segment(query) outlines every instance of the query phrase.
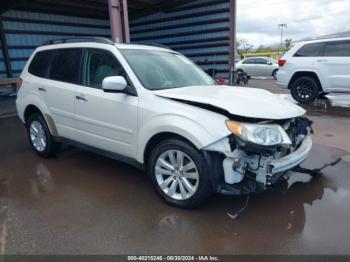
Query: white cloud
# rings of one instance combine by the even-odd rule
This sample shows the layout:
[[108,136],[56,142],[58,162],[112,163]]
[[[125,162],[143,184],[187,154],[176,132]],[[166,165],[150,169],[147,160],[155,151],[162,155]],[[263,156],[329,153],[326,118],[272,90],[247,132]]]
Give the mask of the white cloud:
[[350,31],[350,0],[263,0],[238,0],[237,11],[237,37],[247,39],[253,46],[279,44],[280,40],[280,31],[276,25],[280,23],[285,23],[289,25],[285,32],[285,38],[290,38],[294,40],[299,40],[305,38],[314,37],[346,31]]

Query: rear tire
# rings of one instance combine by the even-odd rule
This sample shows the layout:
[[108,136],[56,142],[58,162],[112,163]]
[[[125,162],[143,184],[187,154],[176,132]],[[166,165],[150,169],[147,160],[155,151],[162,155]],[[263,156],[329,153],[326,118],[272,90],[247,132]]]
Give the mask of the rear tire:
[[190,144],[182,140],[173,138],[175,139],[168,139],[158,144],[152,151],[149,158],[147,169],[153,185],[156,191],[165,202],[171,205],[182,208],[189,209],[196,208],[205,202],[213,192],[211,182],[209,176],[207,163],[203,154]]
[[312,77],[306,76],[302,76],[297,78],[292,82],[291,87],[291,94],[294,100],[295,100],[300,103],[310,103],[314,101],[318,96],[320,92],[320,87],[316,79]]
[[40,156],[44,158],[49,158],[55,155],[59,147],[59,144],[55,142],[44,119],[42,115],[38,113],[34,113],[36,114],[31,115],[26,122],[28,139],[34,151]]

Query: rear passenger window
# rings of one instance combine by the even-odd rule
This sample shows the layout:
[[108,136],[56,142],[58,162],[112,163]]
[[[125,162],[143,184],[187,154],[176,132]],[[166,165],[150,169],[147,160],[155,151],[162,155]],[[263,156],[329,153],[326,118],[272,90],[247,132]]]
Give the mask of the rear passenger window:
[[250,58],[246,59],[243,63],[244,64],[255,64],[256,63],[256,59],[254,58]]
[[267,64],[268,61],[266,59],[260,58],[256,58],[255,61],[256,64]]
[[315,57],[320,56],[321,47],[324,45],[321,43],[317,43],[315,44],[308,44],[299,49],[295,55],[293,56],[298,57]]
[[57,49],[54,61],[51,65],[50,74],[50,79],[76,84],[80,84],[79,77],[80,79],[80,67],[82,52],[82,48],[70,48],[68,49]]
[[335,42],[333,43],[327,43],[325,47],[324,54],[324,56],[331,57],[337,57],[350,56],[350,42]]
[[36,76],[44,78],[47,77],[49,65],[50,65],[52,57],[54,53],[54,51],[52,50],[49,50],[45,51],[41,51],[36,53],[30,64],[28,69],[29,73],[30,73]]

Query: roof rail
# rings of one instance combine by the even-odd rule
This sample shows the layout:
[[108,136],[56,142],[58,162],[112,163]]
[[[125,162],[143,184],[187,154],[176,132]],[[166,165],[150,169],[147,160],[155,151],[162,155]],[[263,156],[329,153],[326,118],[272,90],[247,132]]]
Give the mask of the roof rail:
[[136,42],[133,44],[141,45],[145,45],[157,47],[168,49],[172,50],[171,48],[165,45],[157,43],[141,42]]
[[49,45],[67,43],[71,43],[88,42],[101,43],[110,44],[114,45],[114,42],[109,39],[102,37],[73,37],[71,38],[66,38],[49,40],[43,43],[43,45]]

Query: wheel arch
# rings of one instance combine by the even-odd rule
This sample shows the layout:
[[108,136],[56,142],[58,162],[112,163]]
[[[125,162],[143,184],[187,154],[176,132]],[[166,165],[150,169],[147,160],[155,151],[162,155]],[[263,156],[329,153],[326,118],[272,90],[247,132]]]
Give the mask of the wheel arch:
[[37,106],[33,104],[30,104],[25,107],[23,115],[25,125],[27,122],[30,116],[37,113],[41,115],[44,119],[48,127],[51,134],[51,135],[55,136],[59,136],[58,135],[57,129],[54,122],[52,118],[49,114],[45,113],[43,113],[43,110],[42,110]]
[[142,164],[143,164],[150,149],[153,146],[163,139],[171,137],[176,137],[192,145],[197,149],[200,150],[209,145],[221,139],[229,134],[229,132],[222,119],[222,123],[225,127],[221,127],[217,123],[221,123],[220,119],[216,121],[212,118],[213,127],[210,128],[203,123],[182,116],[165,114],[154,118],[146,123],[139,131],[138,138],[137,161]]
[[291,89],[291,86],[292,84],[297,78],[305,76],[311,77],[315,79],[319,86],[321,92],[323,91],[323,87],[319,77],[318,76],[316,72],[310,71],[299,71],[294,73],[288,85],[288,89]]
[[189,144],[194,147],[198,149],[196,145],[195,145],[187,138],[183,136],[173,132],[162,132],[152,136],[147,143],[143,153],[143,158],[145,166],[147,166],[147,162],[148,158],[147,155],[149,155],[153,148],[161,142],[167,139],[178,139]]

